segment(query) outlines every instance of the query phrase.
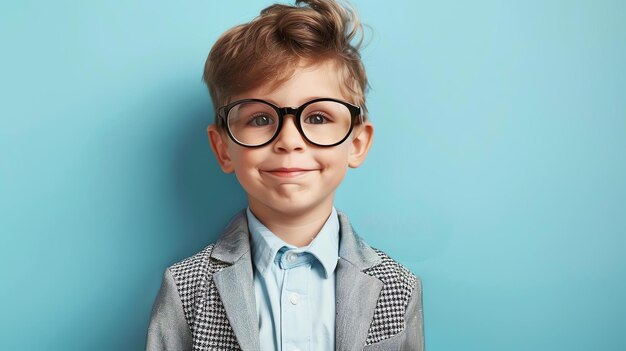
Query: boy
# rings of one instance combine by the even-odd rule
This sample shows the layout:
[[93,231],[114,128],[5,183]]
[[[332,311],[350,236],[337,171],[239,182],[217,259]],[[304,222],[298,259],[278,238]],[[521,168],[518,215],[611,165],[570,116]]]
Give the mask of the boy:
[[421,284],[412,273],[380,251],[370,247],[354,232],[346,215],[333,207],[334,193],[349,167],[358,167],[364,160],[372,143],[373,127],[366,116],[365,101],[366,76],[358,51],[350,42],[361,28],[355,13],[331,0],[296,1],[296,6],[274,5],[265,9],[252,22],[235,27],[222,35],[212,49],[207,60],[204,74],[216,111],[216,123],[207,128],[212,149],[222,170],[235,175],[247,194],[249,206],[234,217],[216,243],[167,269],[152,313],[147,343],[149,350],[423,350],[423,336]]

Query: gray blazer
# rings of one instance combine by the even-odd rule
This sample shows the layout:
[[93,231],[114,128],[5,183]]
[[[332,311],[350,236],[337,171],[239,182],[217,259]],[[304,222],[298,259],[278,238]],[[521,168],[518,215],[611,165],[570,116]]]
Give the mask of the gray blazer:
[[[154,304],[148,332],[146,350],[260,350],[258,321],[253,283],[253,271],[246,214],[244,209],[233,218],[216,243],[210,245],[195,255],[171,266],[165,271],[161,288]],[[382,252],[367,245],[354,231],[346,215],[338,211],[340,226],[339,260],[336,270],[336,350],[424,350],[424,345],[421,283],[419,279],[404,267]]]

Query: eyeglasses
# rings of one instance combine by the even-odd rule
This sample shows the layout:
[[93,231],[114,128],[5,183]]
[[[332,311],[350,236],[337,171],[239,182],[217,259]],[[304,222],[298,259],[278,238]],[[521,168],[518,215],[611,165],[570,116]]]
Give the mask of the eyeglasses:
[[266,101],[258,99],[250,99],[238,100],[218,109],[218,126],[225,126],[231,139],[237,144],[247,147],[261,147],[273,141],[280,133],[285,115],[293,115],[296,127],[305,140],[316,146],[331,147],[340,144],[347,139],[355,125],[363,122],[360,107],[347,102],[331,98],[319,98],[307,102],[297,108],[276,106]]

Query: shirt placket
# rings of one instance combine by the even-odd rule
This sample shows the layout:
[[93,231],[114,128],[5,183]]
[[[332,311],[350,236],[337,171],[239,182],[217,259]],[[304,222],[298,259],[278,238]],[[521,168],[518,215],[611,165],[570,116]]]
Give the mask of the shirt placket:
[[281,351],[306,351],[310,350],[311,318],[310,314],[308,289],[310,265],[308,255],[292,251],[286,251],[280,261],[281,269],[285,269],[284,279],[281,291]]

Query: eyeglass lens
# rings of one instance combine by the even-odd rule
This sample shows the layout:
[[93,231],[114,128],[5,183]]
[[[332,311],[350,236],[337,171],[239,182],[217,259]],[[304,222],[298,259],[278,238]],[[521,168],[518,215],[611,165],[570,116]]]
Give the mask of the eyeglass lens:
[[[343,104],[332,101],[319,101],[306,106],[300,116],[300,123],[304,134],[311,142],[321,145],[332,145],[344,139],[350,130],[351,118],[350,110]],[[228,128],[235,139],[243,144],[252,146],[261,145],[269,141],[275,134],[278,127],[279,118],[276,110],[270,105],[260,102],[244,102],[233,107],[229,112],[227,118]]]

